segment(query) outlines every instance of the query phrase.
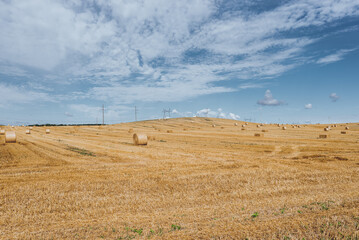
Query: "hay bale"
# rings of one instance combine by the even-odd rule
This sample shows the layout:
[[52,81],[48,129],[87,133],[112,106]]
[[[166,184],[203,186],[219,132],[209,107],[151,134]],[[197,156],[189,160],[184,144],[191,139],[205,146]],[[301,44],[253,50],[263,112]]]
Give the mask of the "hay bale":
[[263,128],[262,132],[268,132],[268,130],[264,130]]
[[341,131],[341,134],[346,134],[346,131]]
[[212,123],[212,127],[215,127],[217,125],[213,124]]
[[238,126],[238,124],[236,123],[234,123],[234,126]]
[[349,130],[349,127],[345,127],[345,130]]
[[30,134],[31,133],[30,130],[26,130],[26,134]]
[[28,128],[31,130],[33,130],[33,127]]
[[133,133],[133,129],[131,127],[128,131],[128,133]]
[[46,134],[50,134],[50,129],[46,129]]
[[16,133],[13,131],[7,131],[5,134],[5,143],[16,143]]
[[183,131],[187,131],[189,129],[185,128],[184,127]]
[[150,140],[156,140],[155,136],[148,136],[147,139]]
[[173,133],[173,130],[167,130],[167,133]]
[[329,128],[324,128],[324,131],[329,131]]
[[139,134],[135,133],[134,135],[133,133],[133,141],[135,145],[147,145],[148,139],[146,134]]
[[324,139],[329,137],[330,136],[326,134],[323,134],[319,135],[319,137],[320,138]]
[[242,125],[242,128],[246,127],[246,125]]
[[221,127],[221,129],[224,129],[224,127]]
[[254,136],[257,137],[263,137],[265,135],[260,133],[255,133]]
[[282,128],[282,130],[286,130],[287,129],[284,125]]
[[246,125],[248,125],[247,121],[245,124]]
[[261,126],[262,125],[257,125],[257,128],[260,128]]
[[245,130],[245,128],[241,128],[241,130]]
[[0,135],[5,135],[5,130],[3,129],[0,130]]

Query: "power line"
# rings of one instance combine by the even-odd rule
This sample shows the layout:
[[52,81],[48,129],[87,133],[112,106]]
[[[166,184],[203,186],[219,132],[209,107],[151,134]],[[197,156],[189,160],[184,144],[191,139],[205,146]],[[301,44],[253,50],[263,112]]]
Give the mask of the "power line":
[[135,107],[135,121],[137,121],[137,115],[138,111],[136,105]]
[[104,125],[104,103],[102,106],[102,125]]
[[170,113],[171,115],[171,110],[170,107],[167,111],[167,109],[163,109],[162,113],[163,111],[163,119],[167,118],[166,117],[167,112],[168,114],[169,119],[171,117]]

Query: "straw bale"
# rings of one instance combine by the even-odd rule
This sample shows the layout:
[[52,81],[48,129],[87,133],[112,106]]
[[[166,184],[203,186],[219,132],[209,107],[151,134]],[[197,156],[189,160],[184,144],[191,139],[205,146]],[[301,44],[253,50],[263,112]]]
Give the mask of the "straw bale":
[[288,128],[284,126],[283,125],[282,130],[286,130]]
[[330,136],[326,134],[322,134],[318,136],[320,137],[318,138],[328,138]]
[[341,134],[346,134],[346,131],[341,131]]
[[133,133],[133,129],[131,127],[128,131],[128,133]]
[[139,134],[135,133],[134,135],[133,133],[133,140],[135,145],[147,145],[148,139],[146,134]]
[[346,130],[349,130],[349,127],[345,127]]
[[262,132],[268,132],[268,130],[264,130],[263,128]]
[[50,129],[46,129],[46,134],[50,134]]
[[5,136],[5,143],[16,143],[16,133],[13,131],[6,131]]
[[167,133],[173,133],[173,130],[167,130]]
[[238,126],[238,123],[234,123],[234,126]]
[[5,130],[3,129],[0,130],[0,135],[5,135]]
[[263,137],[265,135],[260,133],[255,133],[254,136],[257,137]]
[[155,136],[148,136],[147,139],[150,140],[156,140]]
[[31,133],[30,130],[26,130],[26,134],[30,134]]
[[217,125],[213,124],[212,123],[212,127],[215,127]]
[[242,129],[241,127],[241,130],[245,130],[244,126]]
[[324,131],[329,131],[329,128],[324,128]]

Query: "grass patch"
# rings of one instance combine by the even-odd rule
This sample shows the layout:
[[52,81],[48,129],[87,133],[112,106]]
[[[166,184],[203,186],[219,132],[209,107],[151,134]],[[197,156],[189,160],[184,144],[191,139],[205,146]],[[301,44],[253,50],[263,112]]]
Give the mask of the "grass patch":
[[69,150],[85,156],[91,156],[95,157],[96,155],[92,152],[85,149],[78,148],[69,146],[68,145],[67,150]]

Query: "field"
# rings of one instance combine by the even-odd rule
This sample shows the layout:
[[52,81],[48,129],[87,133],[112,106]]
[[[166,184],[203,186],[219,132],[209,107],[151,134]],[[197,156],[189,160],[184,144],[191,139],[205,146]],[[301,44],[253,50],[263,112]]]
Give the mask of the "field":
[[[147,121],[103,126],[34,127],[30,135],[25,134],[26,127],[15,127],[17,143],[4,143],[4,136],[0,134],[0,239],[229,239],[359,239],[359,123],[339,124],[327,132],[322,131],[325,125],[303,125],[299,128],[292,128],[289,124],[286,131],[275,125],[264,125],[259,128],[252,122],[241,131],[243,122],[230,120],[209,118],[181,118],[175,119]],[[146,133],[151,138],[147,146],[135,146],[132,142],[132,133]],[[319,134],[328,134],[329,138],[319,140]],[[51,134],[44,134],[47,127],[51,130]],[[255,132],[265,136],[254,137]],[[350,129],[344,130],[347,125]]]

